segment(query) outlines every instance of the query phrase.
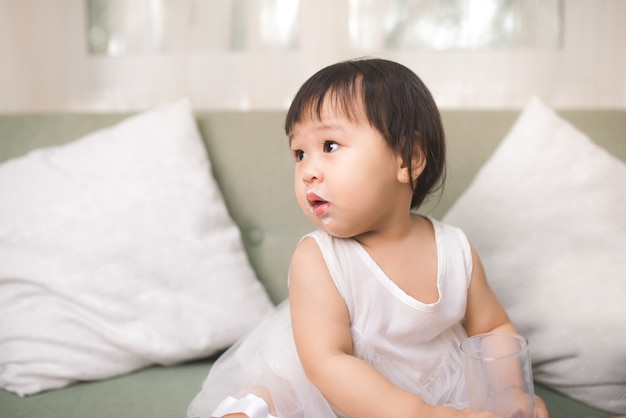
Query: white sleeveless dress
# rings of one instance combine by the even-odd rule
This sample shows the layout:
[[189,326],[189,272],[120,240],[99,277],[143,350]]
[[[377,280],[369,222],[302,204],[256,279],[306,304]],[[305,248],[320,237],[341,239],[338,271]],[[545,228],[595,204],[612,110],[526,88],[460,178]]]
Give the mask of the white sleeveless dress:
[[[472,268],[470,245],[462,230],[429,218],[434,227],[438,260],[438,301],[430,304],[423,303],[409,296],[390,280],[360,244],[356,240],[335,238],[322,231],[316,231],[306,236],[315,239],[320,248],[330,273],[349,310],[354,351],[354,355],[371,364],[397,386],[418,395],[429,404],[462,408],[467,407],[462,361],[459,347],[466,334],[460,322],[464,315]],[[260,397],[273,400],[276,416],[283,418],[321,418],[342,416],[340,412],[334,409],[305,375],[297,354],[292,332],[288,300],[276,308],[257,328],[226,351],[213,365],[200,393],[194,399],[188,409],[189,418],[219,416],[234,412],[245,412],[252,417],[273,417]]]

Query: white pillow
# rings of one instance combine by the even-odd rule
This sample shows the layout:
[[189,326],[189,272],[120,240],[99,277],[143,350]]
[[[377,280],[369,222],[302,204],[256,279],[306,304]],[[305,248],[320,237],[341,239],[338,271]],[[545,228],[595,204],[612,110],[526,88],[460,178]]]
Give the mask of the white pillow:
[[74,381],[99,379],[121,374],[155,363],[164,365],[207,356],[233,343],[273,307],[267,294],[254,274],[242,246],[239,230],[230,218],[220,192],[210,172],[210,164],[187,100],[132,117],[108,129],[101,130],[64,146],[38,150],[0,165],[0,360],[0,386],[22,396],[68,385]]
[[615,413],[626,414],[626,165],[602,149],[537,99],[533,99],[523,111],[512,129],[464,193],[445,216],[445,220],[464,229],[483,260],[491,286],[516,326],[529,339],[535,379],[549,387],[595,407]]

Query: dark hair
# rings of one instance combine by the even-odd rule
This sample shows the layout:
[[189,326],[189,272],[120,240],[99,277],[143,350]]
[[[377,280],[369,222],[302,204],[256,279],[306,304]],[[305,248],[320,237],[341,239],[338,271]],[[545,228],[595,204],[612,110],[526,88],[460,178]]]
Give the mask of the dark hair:
[[[403,65],[383,59],[357,59],[338,63],[320,70],[305,82],[297,93],[287,113],[285,123],[285,132],[290,136],[293,126],[306,118],[320,119],[324,100],[332,100],[333,106],[351,120],[355,120],[362,100],[369,123],[378,130],[393,150],[403,157],[408,165],[413,193],[411,208],[418,208],[430,193],[442,186],[445,175],[445,137],[440,115],[437,107],[428,89],[415,73]],[[417,180],[413,181],[411,161],[419,154],[427,160],[424,170]]]

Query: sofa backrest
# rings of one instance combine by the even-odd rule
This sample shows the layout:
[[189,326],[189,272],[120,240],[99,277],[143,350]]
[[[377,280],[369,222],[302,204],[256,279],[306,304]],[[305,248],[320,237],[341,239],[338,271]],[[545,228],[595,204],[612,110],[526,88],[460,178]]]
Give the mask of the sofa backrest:
[[[314,228],[298,208],[293,193],[293,164],[283,129],[285,111],[229,112],[200,112],[196,114],[199,128],[206,143],[215,177],[220,186],[231,215],[240,227],[243,241],[253,267],[276,303],[287,297],[287,273],[291,253],[301,236]],[[448,144],[448,172],[446,185],[440,197],[426,203],[422,211],[440,218],[471,181],[473,177],[514,123],[519,111],[483,111],[449,110],[442,113]],[[0,162],[24,154],[32,149],[66,143],[93,131],[114,124],[129,114],[101,114],[67,113],[63,114],[26,114],[0,115]],[[626,162],[626,110],[561,111],[560,113],[599,144]]]

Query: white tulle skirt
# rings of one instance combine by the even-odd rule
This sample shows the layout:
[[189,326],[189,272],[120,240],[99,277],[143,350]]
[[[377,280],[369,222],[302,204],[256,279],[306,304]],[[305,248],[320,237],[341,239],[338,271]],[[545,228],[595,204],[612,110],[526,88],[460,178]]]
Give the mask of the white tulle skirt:
[[[253,411],[247,415],[256,417],[303,418],[331,418],[343,416],[322,395],[306,376],[298,357],[293,337],[288,300],[281,304],[250,333],[226,351],[213,365],[200,391],[188,408],[188,418],[220,417],[227,413]],[[365,350],[355,354],[372,365],[397,385],[418,395],[428,403],[463,408],[467,406],[461,360],[458,347],[465,335],[461,325],[446,331],[442,338],[449,347],[443,349],[449,352],[444,362],[445,366],[434,381],[429,382],[427,386],[416,384],[392,363],[378,357],[376,353]],[[266,410],[262,398],[268,402]]]

